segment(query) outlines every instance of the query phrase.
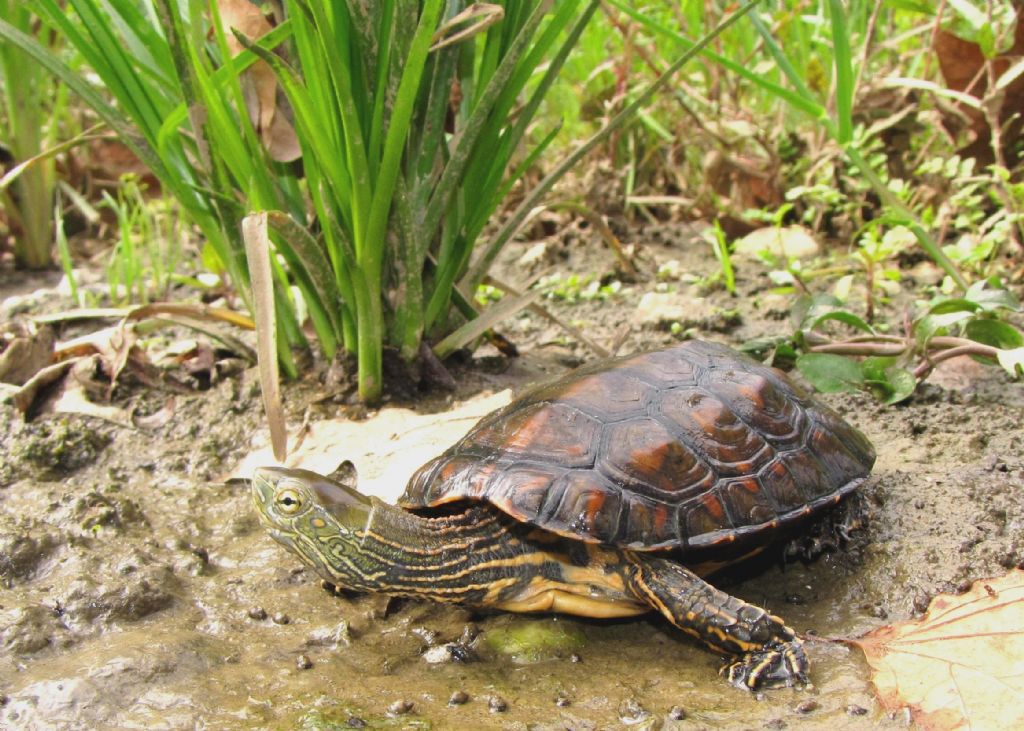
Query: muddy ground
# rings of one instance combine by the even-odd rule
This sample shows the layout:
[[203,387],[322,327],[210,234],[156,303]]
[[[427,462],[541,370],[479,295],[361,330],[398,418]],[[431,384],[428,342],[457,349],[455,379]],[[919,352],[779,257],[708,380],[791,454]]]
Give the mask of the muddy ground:
[[[0,479],[0,726],[13,729],[498,728],[504,729],[903,728],[907,718],[886,713],[873,698],[867,666],[858,652],[834,641],[809,640],[814,688],[749,694],[727,686],[716,674],[721,660],[654,616],[634,621],[590,621],[560,617],[489,614],[410,601],[388,603],[372,596],[335,597],[260,529],[245,486],[220,482],[260,434],[262,414],[254,371],[246,371],[192,396],[177,396],[174,418],[155,429],[127,428],[76,415],[50,416],[25,424],[10,404],[0,405],[2,440]],[[782,561],[778,552],[717,578],[718,586],[782,615],[800,632],[844,639],[921,613],[935,593],[963,591],[973,579],[1001,575],[1024,560],[1024,385],[970,361],[953,361],[905,405],[884,408],[863,395],[821,397],[872,438],[879,453],[874,475],[863,491],[873,520],[854,548],[826,554],[816,562]],[[609,299],[546,304],[606,347],[622,338],[621,352],[669,343],[684,333],[734,344],[787,330],[786,300],[767,293],[770,285],[760,264],[740,264],[736,299],[699,281],[716,270],[709,249],[683,226],[647,226],[632,233],[647,273],[673,259],[684,279],[626,285]],[[502,328],[522,352],[511,361],[484,347],[475,366],[459,369],[457,394],[426,396],[409,405],[437,411],[451,401],[484,391],[521,387],[533,379],[594,357],[560,328],[528,312]],[[512,246],[503,259],[503,278],[521,282],[538,267],[599,277],[612,269],[613,258],[589,232],[572,229],[540,248]],[[687,307],[676,334],[641,323],[636,313],[642,295],[656,289],[681,292]],[[510,656],[487,640],[523,628],[555,630],[561,642],[535,657]],[[291,421],[301,420],[319,384],[309,381],[286,389]],[[143,389],[122,389],[122,404],[153,410],[163,398]],[[471,649],[460,663],[443,650],[433,649],[464,639]],[[313,418],[339,410],[328,401],[312,411]],[[898,323],[901,311],[894,305],[885,316]]]

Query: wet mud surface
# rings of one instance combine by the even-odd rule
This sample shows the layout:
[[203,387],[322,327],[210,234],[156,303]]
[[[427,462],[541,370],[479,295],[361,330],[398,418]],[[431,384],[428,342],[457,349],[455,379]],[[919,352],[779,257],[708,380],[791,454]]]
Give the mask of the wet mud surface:
[[[871,522],[850,548],[827,552],[816,561],[784,560],[777,551],[713,579],[717,586],[781,615],[808,639],[814,688],[749,694],[730,687],[716,675],[722,661],[653,615],[631,622],[500,614],[370,596],[335,596],[261,530],[245,485],[221,482],[262,429],[256,373],[246,372],[193,396],[179,396],[173,419],[151,430],[123,427],[79,415],[48,416],[25,425],[9,403],[0,405],[0,670],[0,727],[16,729],[494,728],[498,729],[905,728],[904,716],[889,717],[872,698],[868,667],[858,651],[836,641],[920,614],[935,593],[965,591],[973,579],[1001,575],[1024,559],[1024,388],[996,370],[954,360],[907,404],[884,408],[863,395],[822,397],[873,440],[879,455],[873,476],[862,491]],[[480,367],[457,373],[460,398],[487,389],[520,388],[532,379],[593,357],[547,320],[526,313],[503,330],[524,352],[511,364],[482,349]],[[740,268],[740,298],[713,291],[694,307],[693,334],[734,344],[789,327],[759,268]],[[674,335],[631,319],[651,281],[604,300],[551,306],[607,346],[626,332],[622,352],[670,343]],[[703,275],[713,270],[712,259],[678,232],[648,237],[648,256],[681,259],[684,270]],[[493,638],[535,625],[564,639],[530,657],[510,655]],[[578,241],[556,245],[553,257],[559,270],[597,271],[610,267],[611,256],[592,245],[591,259],[575,260]],[[301,421],[307,385],[287,389],[292,419]],[[509,249],[504,266],[513,271],[527,247]],[[697,289],[684,281],[670,284],[689,297]],[[433,396],[422,407],[442,409],[445,398]]]

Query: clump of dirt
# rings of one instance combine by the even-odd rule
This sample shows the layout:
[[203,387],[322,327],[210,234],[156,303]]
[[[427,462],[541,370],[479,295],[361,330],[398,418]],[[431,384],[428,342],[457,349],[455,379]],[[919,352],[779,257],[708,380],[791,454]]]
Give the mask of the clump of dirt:
[[[262,428],[258,387],[252,370],[214,383],[208,392],[178,397],[174,417],[150,429],[115,427],[81,416],[48,417],[24,426],[12,406],[0,403],[0,439],[16,466],[9,487],[0,490],[0,697],[0,725],[11,727],[406,728],[590,729],[629,724],[637,728],[781,728],[785,726],[903,728],[874,702],[864,659],[845,645],[819,638],[850,637],[921,612],[934,593],[964,590],[972,579],[1000,574],[1024,561],[1024,386],[989,368],[958,378],[952,361],[907,404],[885,408],[861,394],[821,397],[871,438],[879,454],[874,474],[861,490],[870,520],[857,534],[855,550],[826,543],[827,531],[811,535],[817,561],[776,552],[714,578],[717,586],[778,613],[807,636],[815,688],[748,694],[727,686],[717,675],[720,659],[656,617],[610,621],[479,613],[451,606],[331,593],[260,529],[246,486],[222,481]],[[770,292],[772,285],[760,265],[737,262],[737,296],[716,285],[714,255],[687,227],[661,223],[633,233],[648,280],[612,287],[613,257],[589,231],[545,242],[553,251],[533,258],[599,283],[585,295],[569,290],[543,304],[604,348],[627,352],[658,347],[690,335],[738,344],[784,330],[788,301]],[[524,355],[511,361],[488,346],[478,352],[480,368],[458,371],[457,399],[484,389],[515,388],[594,358],[587,347],[535,312],[523,312],[502,327]],[[573,641],[569,650],[525,658],[489,650],[484,638],[528,634],[537,624]],[[286,387],[290,422],[336,409],[317,397],[318,384],[302,383]],[[653,318],[639,304],[651,292],[669,296],[660,303],[708,314],[738,312],[740,317]],[[500,278],[528,277],[528,243],[503,252]],[[439,397],[412,406],[437,411],[447,402]],[[901,320],[898,302],[885,311],[894,323]]]

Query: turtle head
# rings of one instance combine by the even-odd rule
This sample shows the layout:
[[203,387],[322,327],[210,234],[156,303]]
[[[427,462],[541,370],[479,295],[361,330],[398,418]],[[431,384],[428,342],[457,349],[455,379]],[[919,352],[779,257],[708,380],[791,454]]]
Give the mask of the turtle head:
[[295,553],[323,577],[333,582],[352,588],[359,588],[358,576],[347,576],[350,571],[358,570],[358,562],[353,562],[373,508],[371,500],[340,481],[307,470],[276,467],[260,467],[255,470],[251,482],[252,495],[262,521],[268,528],[274,539]]

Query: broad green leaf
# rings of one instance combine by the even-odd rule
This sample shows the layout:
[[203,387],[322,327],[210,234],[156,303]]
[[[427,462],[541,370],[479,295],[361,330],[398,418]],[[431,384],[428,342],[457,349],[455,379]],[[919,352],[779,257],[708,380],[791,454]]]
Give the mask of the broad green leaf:
[[827,313],[816,318],[811,323],[807,329],[812,330],[818,327],[823,323],[832,320],[838,321],[869,334],[874,334],[874,329],[866,322],[861,318],[854,314],[844,310],[840,310]]
[[796,366],[804,376],[818,391],[830,393],[858,390],[864,383],[864,377],[857,362],[849,358],[835,354],[821,353],[806,353],[797,358]]
[[985,12],[977,7],[969,0],[947,0],[949,7],[975,32],[979,32],[987,22]]
[[1008,309],[1012,311],[1020,311],[1020,304],[1016,297],[1008,290],[1002,287],[997,279],[993,278],[988,280],[981,280],[972,284],[963,297],[982,309],[989,311],[1000,309]]
[[866,380],[884,381],[887,379],[886,372],[894,366],[898,360],[894,357],[888,357],[876,356],[866,358],[862,361],[860,367],[863,375]]
[[839,299],[844,302],[848,301],[854,282],[854,275],[846,275],[837,280],[837,281],[833,288],[833,294]]
[[811,328],[806,323],[834,311],[842,310],[843,302],[830,293],[821,292],[813,295],[803,295],[796,300],[791,309],[791,316],[795,326],[799,329],[806,330]]
[[981,308],[980,303],[963,298],[947,298],[939,301],[929,308],[929,314],[934,315],[938,315],[961,312],[974,312]]
[[876,398],[886,404],[894,404],[906,399],[914,392],[917,382],[912,373],[906,369],[896,365],[897,359],[893,357],[870,357],[864,359],[860,365],[861,371],[864,376],[866,385]]
[[969,339],[995,347],[1006,350],[1017,348],[1024,346],[1024,335],[1010,324],[999,320],[983,319],[974,319],[967,323],[964,333]]

